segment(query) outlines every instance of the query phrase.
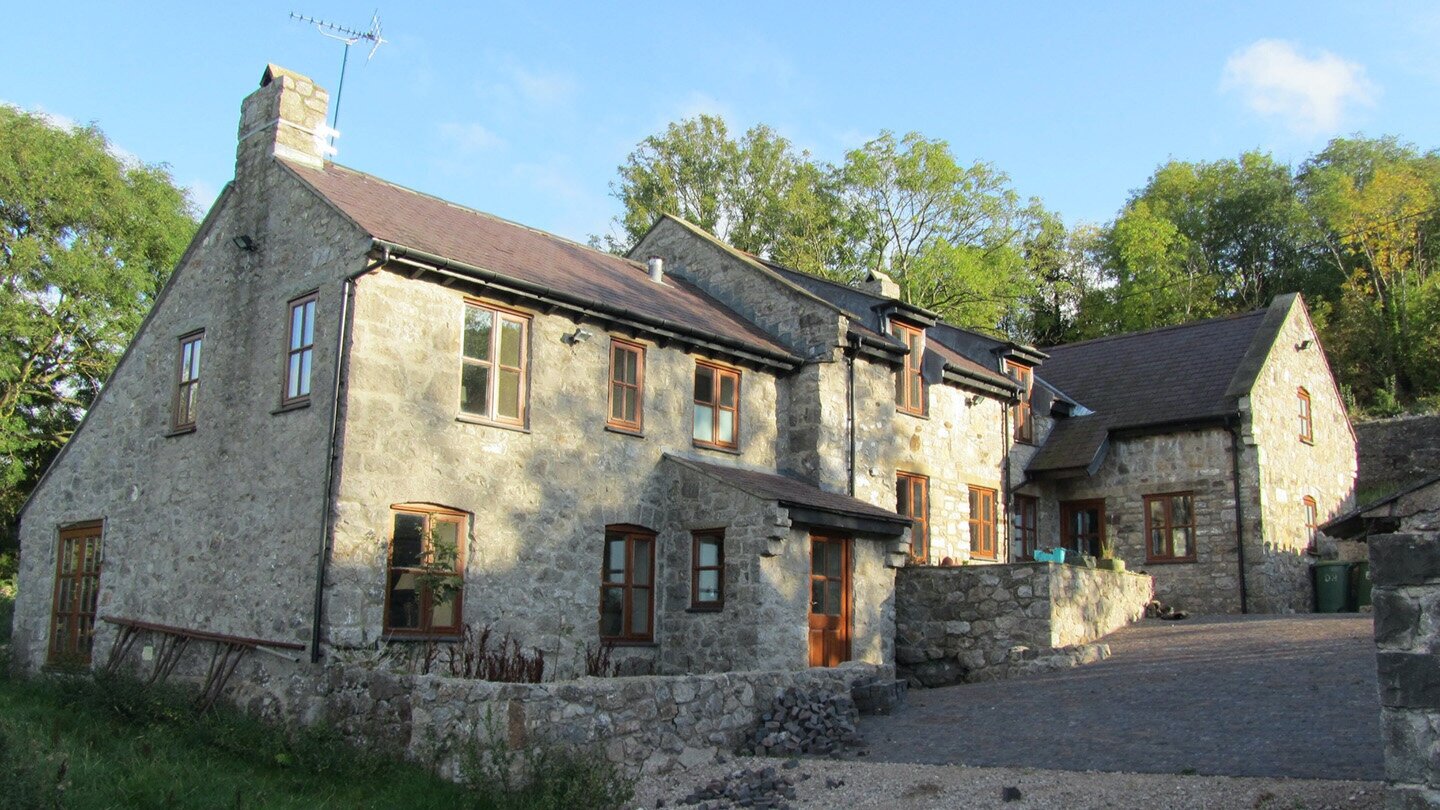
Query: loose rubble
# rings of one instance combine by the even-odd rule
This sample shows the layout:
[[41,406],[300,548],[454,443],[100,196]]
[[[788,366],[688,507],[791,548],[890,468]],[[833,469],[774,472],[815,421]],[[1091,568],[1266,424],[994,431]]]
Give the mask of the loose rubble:
[[858,715],[854,702],[847,696],[821,691],[808,692],[798,687],[789,687],[775,699],[739,748],[739,753],[763,756],[791,757],[803,754],[841,755],[848,750],[861,748],[865,741],[856,728]]
[[[778,810],[788,810],[790,801],[796,799],[795,782],[809,779],[808,775],[803,774],[798,778],[780,774],[774,767],[734,770],[722,779],[715,779],[694,790],[680,802],[686,805],[700,805],[700,810],[721,810],[732,807]],[[788,761],[787,766],[794,768]]]

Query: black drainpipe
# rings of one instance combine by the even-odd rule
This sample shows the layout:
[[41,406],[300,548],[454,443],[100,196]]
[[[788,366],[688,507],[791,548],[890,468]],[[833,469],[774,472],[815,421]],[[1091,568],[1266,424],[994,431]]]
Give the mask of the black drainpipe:
[[1248,596],[1243,528],[1244,523],[1240,473],[1240,416],[1236,414],[1230,426],[1233,491],[1235,503],[1235,523],[1239,572],[1240,600],[1241,614],[1248,613]]
[[335,484],[334,479],[337,440],[339,428],[340,397],[343,380],[343,367],[346,356],[345,347],[349,335],[351,302],[357,278],[383,265],[389,258],[389,249],[382,247],[381,257],[361,270],[346,276],[343,281],[339,325],[337,335],[328,442],[326,457],[325,487],[322,511],[322,528],[316,572],[310,646],[310,663],[319,663],[323,620],[324,590],[330,552],[330,541],[334,525],[333,509]]
[[858,336],[851,335],[849,339],[849,345],[845,352],[847,371],[847,415],[848,429],[847,494],[853,497],[855,493],[856,463],[856,402],[855,379],[855,359],[858,352]]

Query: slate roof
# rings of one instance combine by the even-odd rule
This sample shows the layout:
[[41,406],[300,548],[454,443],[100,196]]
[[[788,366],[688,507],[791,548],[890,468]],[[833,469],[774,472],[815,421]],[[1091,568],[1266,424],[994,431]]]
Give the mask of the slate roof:
[[556,236],[408,189],[338,164],[327,164],[323,171],[282,160],[283,164],[371,237],[461,264],[543,287],[557,297],[580,302],[600,302],[644,314],[685,331],[718,338],[765,354],[800,362],[791,351],[768,334],[689,283],[671,275],[661,285],[651,282],[645,265],[575,243]]
[[775,501],[783,505],[803,507],[819,511],[896,523],[903,527],[910,527],[911,521],[893,511],[875,506],[850,496],[825,491],[805,482],[781,475],[704,462],[666,453],[666,459],[705,473],[728,485],[762,500]]
[[[1245,393],[1259,368],[1254,356],[1267,350],[1293,296],[1284,296],[1267,309],[1245,314],[1046,348],[1049,358],[1037,372],[1047,382],[1095,414],[1058,420],[1045,443],[1027,467],[1030,472],[1040,472],[1092,467],[1097,464],[1110,432],[1224,418],[1236,412],[1238,393]],[[1239,380],[1252,365],[1248,380]]]

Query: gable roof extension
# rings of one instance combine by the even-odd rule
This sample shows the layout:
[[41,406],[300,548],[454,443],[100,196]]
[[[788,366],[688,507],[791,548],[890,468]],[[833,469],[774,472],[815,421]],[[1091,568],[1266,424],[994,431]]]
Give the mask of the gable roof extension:
[[400,186],[337,164],[326,164],[324,171],[285,161],[281,163],[373,239],[402,256],[409,255],[478,279],[495,275],[537,299],[569,304],[595,314],[616,316],[645,328],[715,341],[719,347],[768,360],[773,365],[792,367],[801,360],[773,337],[686,281],[669,275],[661,285],[651,281],[644,265]]
[[1057,420],[1047,440],[1026,468],[1032,475],[1082,469],[1093,473],[1104,456],[1111,434],[1118,431],[1148,432],[1189,425],[1220,424],[1237,412],[1238,398],[1248,392],[1296,297],[1289,295],[1277,297],[1268,308],[1244,314],[1067,344],[1045,349],[1049,356],[1040,372],[1046,382],[1095,413]]

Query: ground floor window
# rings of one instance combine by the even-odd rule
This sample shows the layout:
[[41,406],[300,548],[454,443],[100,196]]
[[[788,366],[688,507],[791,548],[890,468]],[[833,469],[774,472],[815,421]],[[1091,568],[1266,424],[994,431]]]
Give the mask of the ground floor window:
[[1099,557],[1105,532],[1105,504],[1103,500],[1089,500],[1065,501],[1060,503],[1061,541],[1063,547],[1073,552]]
[[1145,495],[1145,520],[1147,543],[1147,562],[1192,561],[1196,558],[1195,537],[1196,528],[1192,492]]
[[51,664],[70,664],[83,665],[89,663],[97,609],[101,560],[101,523],[95,522],[62,529],[59,538],[51,630],[51,639],[48,659]]
[[924,564],[929,560],[929,511],[928,478],[921,475],[903,472],[897,472],[897,513],[911,519],[912,524],[910,557],[917,563]]
[[969,499],[970,515],[968,520],[971,539],[971,557],[994,559],[996,555],[996,490],[971,486],[969,490]]
[[1024,495],[1015,495],[1013,522],[1015,533],[1015,547],[1014,551],[1015,561],[1028,561],[1033,559],[1033,554],[1038,548],[1038,502],[1036,497]]
[[603,640],[647,642],[653,640],[655,532],[636,526],[611,526],[606,529],[603,557],[600,608],[600,635]]
[[1319,531],[1317,502],[1312,496],[1304,496],[1303,503],[1305,518],[1305,536],[1307,540],[1306,550],[1308,554],[1317,554],[1317,536]]
[[724,555],[722,530],[696,531],[692,535],[692,595],[691,608],[697,610],[720,610],[724,605]]
[[397,635],[449,635],[461,632],[463,599],[463,555],[468,519],[464,513],[434,506],[407,504],[393,507],[393,529],[390,546],[385,611],[385,631]]

